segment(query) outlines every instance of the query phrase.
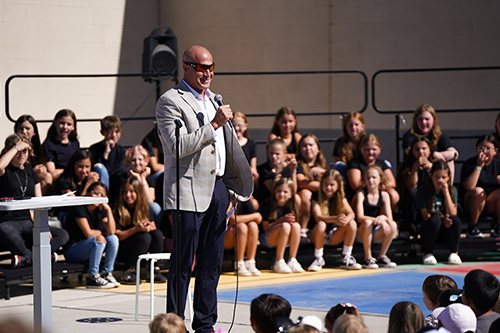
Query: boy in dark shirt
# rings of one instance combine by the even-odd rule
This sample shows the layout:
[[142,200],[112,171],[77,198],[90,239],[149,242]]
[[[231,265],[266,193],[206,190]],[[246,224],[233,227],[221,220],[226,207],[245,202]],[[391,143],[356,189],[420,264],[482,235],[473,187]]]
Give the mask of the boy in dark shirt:
[[477,333],[486,333],[491,332],[490,327],[493,322],[497,321],[500,317],[498,313],[491,311],[498,299],[500,291],[500,284],[497,278],[492,273],[477,269],[471,271],[465,276],[462,297],[463,303],[471,307],[477,318]]
[[125,157],[125,149],[121,145],[117,143],[121,137],[122,128],[120,119],[116,116],[107,116],[101,120],[101,128],[100,133],[104,136],[103,140],[90,146],[89,150],[92,154],[95,169],[100,177],[100,181],[104,183],[109,189],[109,174],[114,170],[116,170],[123,165]]

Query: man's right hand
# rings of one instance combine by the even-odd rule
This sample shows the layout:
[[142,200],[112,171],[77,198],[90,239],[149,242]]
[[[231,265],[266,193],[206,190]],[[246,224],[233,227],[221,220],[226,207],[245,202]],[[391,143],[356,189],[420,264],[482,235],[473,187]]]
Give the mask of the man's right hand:
[[230,105],[222,105],[224,106],[219,106],[214,117],[212,121],[210,122],[215,130],[216,130],[220,127],[225,125],[227,122],[233,118],[233,114]]

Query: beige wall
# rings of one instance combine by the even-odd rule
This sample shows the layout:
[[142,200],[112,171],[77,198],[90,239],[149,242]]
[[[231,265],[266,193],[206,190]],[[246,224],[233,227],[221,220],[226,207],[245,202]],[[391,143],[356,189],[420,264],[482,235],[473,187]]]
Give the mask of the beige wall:
[[[16,74],[103,74],[141,72],[142,41],[159,23],[158,0],[98,0],[86,1],[32,0],[0,0],[0,80],[3,88],[7,77]],[[51,119],[60,108],[69,108],[75,111],[78,118],[101,118],[109,113],[127,117],[138,107],[154,86],[138,78],[117,79],[113,78],[90,79],[14,79],[10,86],[10,114],[15,119],[23,114],[31,114],[37,119]],[[82,146],[87,146],[101,139],[98,123],[78,122],[78,130]],[[13,124],[5,117],[4,94],[4,89],[0,90],[0,138],[3,147],[4,138],[12,132]],[[144,135],[151,122],[143,122],[141,130],[137,131],[134,126],[124,124],[124,143],[133,144]],[[151,99],[136,115],[152,115],[155,93]],[[44,140],[49,123],[40,123],[39,129]]]
[[[358,69],[364,71],[370,77],[379,69],[442,67],[488,66],[499,65],[500,5],[498,1],[446,1],[424,0],[389,1],[347,0],[312,0],[253,1],[239,0],[193,1],[162,0],[162,23],[172,26],[180,40],[179,49],[183,49],[192,44],[203,44],[213,52],[218,71],[260,71]],[[250,113],[260,112],[271,113],[286,104],[299,112],[318,111],[355,111],[362,107],[362,81],[356,76],[335,76],[271,77],[266,76],[258,78],[222,77],[216,78],[214,86],[234,108]],[[380,76],[377,97],[378,108],[388,110],[413,110],[421,103],[430,103],[437,108],[500,107],[500,94],[496,93],[500,80],[500,70],[489,75],[466,73],[455,74],[439,73],[416,75]],[[495,114],[462,114],[458,116],[439,115],[442,128],[468,128],[491,129]],[[316,127],[338,129],[341,123],[337,116],[325,117],[301,117],[298,122],[301,128]],[[393,116],[376,114],[370,104],[365,114],[369,128],[390,129],[394,124]],[[251,128],[269,128],[271,120],[251,120]]]
[[[0,83],[13,74],[125,73],[140,72],[143,40],[159,24],[170,25],[177,35],[181,52],[191,44],[203,44],[214,53],[217,71],[262,71],[356,69],[364,71],[370,77],[379,69],[404,68],[484,66],[498,65],[500,57],[500,22],[498,18],[500,2],[492,0],[461,1],[441,0],[372,1],[368,0],[275,0],[271,1],[225,0],[98,0],[88,1],[34,0],[0,0]],[[51,119],[58,109],[72,108],[80,118],[99,118],[112,113],[122,116],[130,116],[152,91],[152,96],[134,115],[139,116],[153,115],[155,93],[153,85],[138,79],[125,78],[121,79],[15,79],[11,86],[11,115],[15,118],[24,113],[32,114],[36,119]],[[362,79],[355,75],[217,77],[212,86],[236,109],[248,113],[274,113],[280,106],[287,105],[299,112],[360,110],[363,103]],[[384,109],[414,109],[419,103],[430,103],[437,108],[486,107],[500,107],[500,96],[497,92],[500,76],[498,71],[491,74],[440,74],[385,76],[378,80],[377,104]],[[491,129],[495,114],[440,115],[441,126],[446,129]],[[299,126],[305,129],[318,128],[337,133],[340,126],[339,116],[299,117]],[[123,144],[134,144],[151,128],[151,121],[124,124]],[[364,115],[370,128],[390,131],[393,127],[393,115],[378,115],[370,105]],[[78,126],[83,147],[100,140],[97,123],[87,124],[82,122]],[[4,92],[0,89],[0,141],[12,131],[12,124],[5,118]],[[251,118],[251,128],[267,130],[272,122],[270,118]],[[40,129],[43,137],[49,124],[41,124]]]

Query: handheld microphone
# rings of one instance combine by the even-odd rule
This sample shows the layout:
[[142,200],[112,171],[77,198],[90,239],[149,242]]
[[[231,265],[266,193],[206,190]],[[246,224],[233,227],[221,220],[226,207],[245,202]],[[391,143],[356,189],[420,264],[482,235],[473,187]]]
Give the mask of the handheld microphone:
[[[216,94],[214,97],[214,101],[220,106],[223,106],[224,105],[222,97],[220,94]],[[231,120],[229,120],[228,123],[231,129],[233,129],[233,126]]]

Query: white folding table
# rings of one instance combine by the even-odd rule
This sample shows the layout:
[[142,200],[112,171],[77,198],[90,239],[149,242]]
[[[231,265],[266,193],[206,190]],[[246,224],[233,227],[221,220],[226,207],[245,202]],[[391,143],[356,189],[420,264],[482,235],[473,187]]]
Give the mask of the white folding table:
[[105,203],[109,202],[107,198],[97,197],[55,196],[46,196],[44,197],[34,197],[30,199],[20,200],[4,201],[0,202],[0,211],[8,211],[29,209],[34,211],[33,250],[33,291],[34,313],[34,326],[36,332],[52,332],[52,280],[51,257],[50,237],[48,221],[48,212],[51,208]]

